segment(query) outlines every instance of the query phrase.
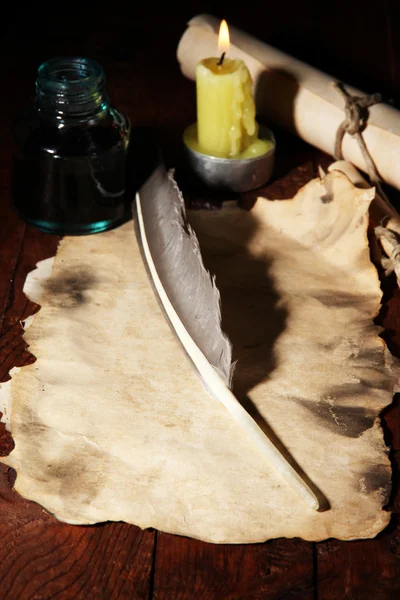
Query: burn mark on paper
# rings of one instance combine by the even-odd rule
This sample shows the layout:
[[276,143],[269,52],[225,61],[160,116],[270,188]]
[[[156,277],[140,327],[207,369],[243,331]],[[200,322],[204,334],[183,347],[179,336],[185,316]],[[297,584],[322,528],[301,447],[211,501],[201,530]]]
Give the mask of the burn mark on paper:
[[[17,446],[19,437],[32,441],[32,454],[35,458],[34,462],[35,468],[34,478],[39,481],[45,482],[49,489],[58,490],[60,498],[64,500],[67,506],[71,506],[76,499],[82,504],[90,504],[96,498],[98,491],[102,484],[102,475],[107,469],[108,455],[87,438],[79,433],[74,434],[75,444],[75,451],[71,453],[71,442],[66,442],[64,446],[60,441],[53,455],[49,457],[49,450],[54,444],[57,435],[57,431],[43,422],[37,414],[30,414],[26,421],[19,423],[16,439]],[[70,433],[64,434],[60,432],[60,436],[74,435]]]
[[341,308],[345,306],[359,308],[360,302],[360,295],[341,291],[335,291],[334,295],[331,290],[323,290],[323,289],[313,293],[313,297],[325,306],[330,307]]
[[94,288],[97,283],[97,278],[91,271],[86,268],[78,268],[74,269],[66,269],[56,277],[52,277],[45,285],[48,300],[51,305],[63,308],[72,309],[84,305],[88,300],[87,295],[87,291]]
[[301,398],[296,398],[296,402],[311,412],[319,424],[334,433],[351,438],[357,438],[366,430],[372,427],[374,422],[375,418],[371,411],[363,407],[357,406],[346,406],[338,404],[329,397],[318,402],[314,402]]
[[90,448],[90,453],[87,447],[82,447],[74,454],[69,454],[65,453],[64,457],[54,459],[46,464],[43,469],[49,482],[58,482],[60,486],[60,495],[66,502],[78,499],[81,504],[90,504],[95,498],[102,481],[102,469],[106,467],[107,457],[100,452]]
[[387,504],[389,500],[391,489],[391,471],[389,467],[384,464],[374,464],[376,465],[371,465],[360,472],[357,479],[358,489],[362,494],[369,495],[378,492],[380,492],[382,496],[382,503]]
[[321,199],[322,204],[329,204],[333,201],[334,197],[334,195],[330,192],[326,191],[326,193],[320,196],[320,201]]

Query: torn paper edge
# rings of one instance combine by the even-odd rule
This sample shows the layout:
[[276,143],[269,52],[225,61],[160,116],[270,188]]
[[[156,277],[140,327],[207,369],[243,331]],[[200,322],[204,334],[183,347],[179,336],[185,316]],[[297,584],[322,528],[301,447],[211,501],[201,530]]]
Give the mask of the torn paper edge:
[[[55,256],[54,256],[38,262],[35,268],[27,274],[23,290],[28,299],[37,304],[40,304],[43,294],[43,282],[47,281],[50,277],[54,266]],[[4,424],[7,431],[11,432],[12,400],[12,390],[11,392],[12,377],[20,371],[20,367],[13,367],[9,373],[11,379],[0,384],[0,411],[2,414],[0,417],[0,423]],[[24,332],[30,327],[37,313],[26,318],[23,326]]]

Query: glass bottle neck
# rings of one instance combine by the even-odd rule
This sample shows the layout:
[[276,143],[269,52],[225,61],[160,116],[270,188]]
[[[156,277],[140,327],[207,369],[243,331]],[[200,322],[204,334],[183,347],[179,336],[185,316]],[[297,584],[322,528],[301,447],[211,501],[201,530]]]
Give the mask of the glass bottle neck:
[[80,123],[99,118],[107,109],[109,104],[105,89],[105,79],[103,69],[94,61],[83,58],[56,58],[45,62],[39,67],[36,82],[36,88],[35,107],[41,116],[56,120],[60,123]]

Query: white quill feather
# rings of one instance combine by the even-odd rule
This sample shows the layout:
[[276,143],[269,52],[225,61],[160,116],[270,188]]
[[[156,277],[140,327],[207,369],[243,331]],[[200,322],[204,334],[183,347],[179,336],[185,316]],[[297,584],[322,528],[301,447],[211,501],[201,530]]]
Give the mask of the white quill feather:
[[306,503],[315,510],[319,508],[319,503],[315,494],[267,437],[229,389],[233,369],[231,344],[221,330],[220,297],[214,281],[204,267],[196,235],[186,221],[185,210],[182,196],[173,178],[167,174],[164,166],[161,162],[136,195],[134,206],[136,232],[146,266],[158,299],[171,326],[196,369],[208,392],[217,400],[221,402],[271,464]]

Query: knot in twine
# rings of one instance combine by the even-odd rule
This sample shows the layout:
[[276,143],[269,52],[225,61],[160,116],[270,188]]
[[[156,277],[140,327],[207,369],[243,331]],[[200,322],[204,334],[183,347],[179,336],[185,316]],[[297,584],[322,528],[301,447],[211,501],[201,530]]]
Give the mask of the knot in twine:
[[358,144],[366,165],[366,169],[370,180],[375,186],[379,195],[389,202],[382,188],[379,175],[373,160],[369,152],[362,134],[367,125],[369,116],[369,107],[381,102],[382,98],[380,94],[367,95],[361,96],[354,96],[350,94],[342,83],[337,82],[333,84],[337,91],[341,93],[345,101],[345,118],[339,127],[336,135],[335,150],[335,157],[338,161],[343,159],[342,146],[344,135],[347,133],[353,136],[356,140]]
[[341,93],[345,101],[345,119],[339,127],[337,134],[335,150],[335,154],[339,161],[342,159],[342,152],[341,148],[344,135],[347,133],[353,136],[364,131],[368,121],[369,115],[368,108],[382,101],[381,95],[377,94],[360,96],[353,96],[347,91],[342,83],[335,83],[334,86],[337,91]]

